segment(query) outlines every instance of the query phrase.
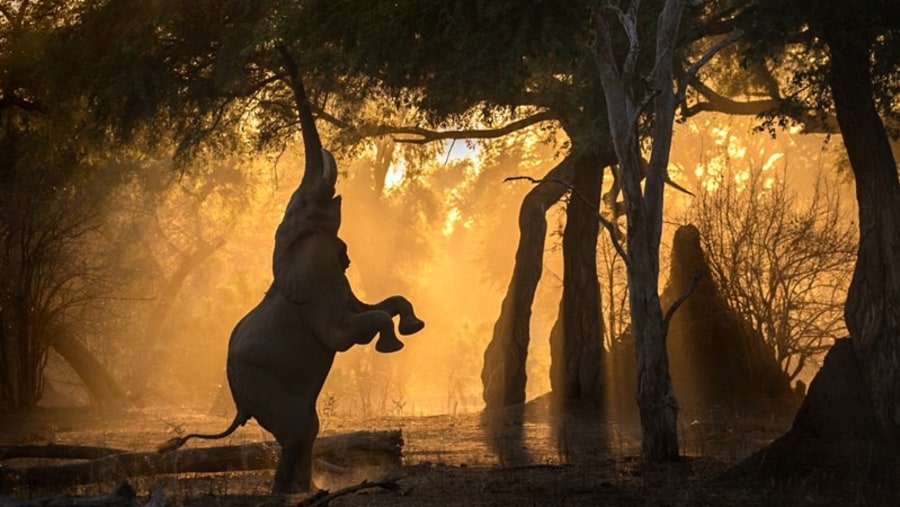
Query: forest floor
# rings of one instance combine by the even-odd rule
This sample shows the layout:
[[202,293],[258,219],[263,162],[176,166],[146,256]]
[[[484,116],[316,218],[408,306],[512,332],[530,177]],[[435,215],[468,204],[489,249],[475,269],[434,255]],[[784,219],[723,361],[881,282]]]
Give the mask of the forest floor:
[[[389,470],[369,470],[340,478],[317,476],[319,485],[332,491],[361,482],[391,480],[397,489],[370,488],[335,498],[328,506],[509,506],[603,505],[630,506],[773,505],[900,505],[900,501],[867,489],[813,480],[790,481],[722,480],[722,473],[785,432],[791,420],[718,417],[708,413],[706,422],[684,416],[679,438],[684,459],[667,465],[641,466],[639,428],[604,422],[569,421],[562,430],[538,410],[530,410],[516,421],[492,423],[482,414],[368,418],[322,417],[322,436],[362,430],[401,430],[404,438],[403,465]],[[101,446],[137,451],[150,450],[175,435],[190,432],[219,432],[231,419],[168,408],[117,411],[92,408],[40,409],[0,415],[0,445],[47,443]],[[163,491],[167,505],[204,506],[297,504],[304,496],[269,497],[273,471],[254,472],[125,478],[138,494],[138,502],[146,502],[152,491]],[[87,497],[110,493],[123,478],[110,478],[109,483],[37,490],[0,482],[0,505],[25,505],[20,501],[68,494]],[[218,442],[192,441],[189,446],[240,444],[271,440],[271,436],[252,422],[227,439]],[[0,468],[27,464],[10,461],[0,461]]]

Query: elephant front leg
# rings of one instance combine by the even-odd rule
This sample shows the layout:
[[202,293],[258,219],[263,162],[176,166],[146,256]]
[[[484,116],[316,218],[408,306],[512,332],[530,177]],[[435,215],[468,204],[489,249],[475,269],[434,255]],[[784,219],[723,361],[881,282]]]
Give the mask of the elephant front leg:
[[377,352],[384,353],[390,353],[398,351],[403,348],[404,344],[397,339],[391,314],[378,309],[372,309],[356,315],[352,320],[355,328],[363,331],[360,335],[359,343],[366,343],[370,342],[376,332],[379,336],[375,346]]
[[402,296],[392,296],[374,306],[393,315],[400,315],[400,323],[397,327],[397,331],[404,336],[417,333],[425,327],[425,322],[418,318],[409,300]]
[[416,316],[412,304],[404,297],[399,295],[390,297],[378,303],[371,305],[360,303],[364,308],[380,310],[386,312],[392,316],[399,315],[400,319],[398,330],[401,335],[411,335],[421,330],[425,327],[425,323]]
[[[323,308],[312,320],[316,333],[328,346],[337,351],[345,351],[354,345],[369,343],[377,333],[379,337],[376,343],[376,351],[383,353],[397,352],[405,345],[397,338],[394,327],[393,316],[400,315],[399,332],[403,335],[412,334],[422,329],[425,323],[416,317],[411,304],[402,296],[393,296],[373,305],[362,303],[353,296],[349,307],[344,313],[327,315],[329,308]],[[323,314],[331,318],[322,318]]]
[[325,344],[334,350],[343,352],[355,345],[370,343],[376,334],[380,335],[375,348],[381,352],[392,352],[400,349],[404,346],[396,337],[394,330],[394,325],[391,315],[383,311],[374,309],[355,313],[349,312],[330,321],[324,321],[316,332]]

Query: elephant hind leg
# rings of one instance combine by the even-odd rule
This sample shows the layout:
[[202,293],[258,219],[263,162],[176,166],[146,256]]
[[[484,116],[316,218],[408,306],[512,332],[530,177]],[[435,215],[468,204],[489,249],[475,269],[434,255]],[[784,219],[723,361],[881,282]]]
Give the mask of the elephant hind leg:
[[282,447],[274,478],[274,482],[272,490],[272,494],[287,494],[297,492],[300,486],[293,483],[293,472],[296,466],[299,455],[298,449],[294,447]]
[[313,409],[312,414],[297,414],[296,426],[288,437],[279,439],[282,448],[280,458],[276,470],[273,487],[273,493],[278,494],[301,492],[314,492],[319,490],[312,480],[312,454],[313,444],[318,432],[319,423],[317,415]]

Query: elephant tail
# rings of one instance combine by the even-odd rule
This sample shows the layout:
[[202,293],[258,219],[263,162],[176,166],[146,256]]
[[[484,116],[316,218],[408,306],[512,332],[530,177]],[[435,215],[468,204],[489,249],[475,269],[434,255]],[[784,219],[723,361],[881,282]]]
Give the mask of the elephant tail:
[[223,432],[216,434],[190,434],[180,437],[176,437],[169,440],[157,448],[158,453],[164,453],[176,450],[185,444],[190,438],[214,439],[218,439],[226,437],[230,435],[239,427],[244,425],[252,417],[247,413],[239,408],[230,426]]

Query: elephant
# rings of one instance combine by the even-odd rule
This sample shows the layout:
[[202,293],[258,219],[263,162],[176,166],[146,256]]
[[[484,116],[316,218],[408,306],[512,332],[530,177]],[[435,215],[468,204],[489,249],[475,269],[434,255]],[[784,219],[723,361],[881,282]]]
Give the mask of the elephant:
[[341,196],[335,196],[336,166],[333,156],[322,148],[308,104],[304,101],[299,107],[306,157],[305,170],[301,183],[290,199],[282,221],[276,231],[273,258],[273,282],[260,303],[237,324],[230,337],[226,371],[237,412],[231,424],[224,432],[212,435],[192,434],[172,439],[158,449],[162,452],[176,449],[192,438],[216,439],[226,437],[252,418],[273,435],[282,448],[274,478],[273,493],[312,491],[312,447],[319,430],[316,402],[337,353],[347,350],[354,345],[371,343],[377,333],[376,351],[384,353],[396,352],[404,346],[395,334],[393,317],[399,316],[398,332],[408,336],[424,328],[425,323],[416,316],[410,302],[402,296],[393,296],[375,304],[365,304],[355,296],[345,274],[350,262],[346,245],[338,236],[341,219]]

